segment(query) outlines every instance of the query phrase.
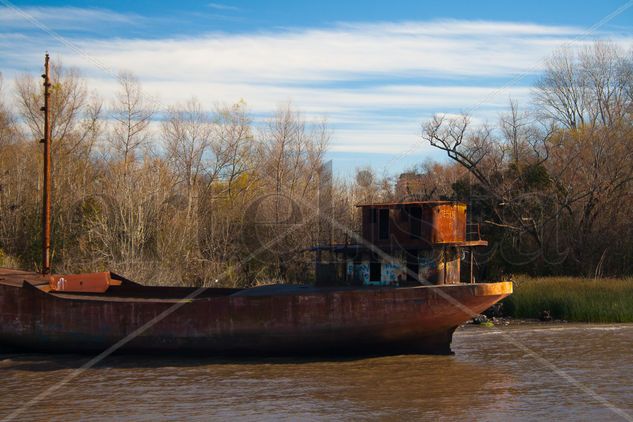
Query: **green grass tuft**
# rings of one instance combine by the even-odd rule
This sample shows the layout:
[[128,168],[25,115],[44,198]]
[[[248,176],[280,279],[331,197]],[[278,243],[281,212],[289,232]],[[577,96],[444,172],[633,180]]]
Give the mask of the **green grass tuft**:
[[504,301],[504,310],[511,316],[518,318],[538,318],[542,311],[548,310],[553,318],[576,322],[595,322],[612,323],[633,322],[633,278],[621,279],[588,279],[565,277],[557,277],[535,278],[520,276],[514,281],[514,293]]

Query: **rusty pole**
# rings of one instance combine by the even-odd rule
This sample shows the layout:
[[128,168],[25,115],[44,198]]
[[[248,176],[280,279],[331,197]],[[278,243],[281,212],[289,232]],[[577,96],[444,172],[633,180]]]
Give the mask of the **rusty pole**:
[[42,224],[42,275],[50,274],[51,270],[50,263],[50,243],[51,215],[51,137],[50,114],[50,89],[51,85],[49,77],[49,53],[45,54],[45,73],[41,76],[44,80],[44,105],[41,109],[44,113],[44,137],[41,141],[44,145],[43,156],[43,201]]
[[475,282],[474,277],[474,262],[473,247],[470,247],[470,283],[472,284]]

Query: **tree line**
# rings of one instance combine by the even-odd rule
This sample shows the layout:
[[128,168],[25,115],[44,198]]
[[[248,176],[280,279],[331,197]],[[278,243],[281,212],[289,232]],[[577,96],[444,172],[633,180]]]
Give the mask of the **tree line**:
[[[300,196],[309,201],[317,194],[319,174],[331,133],[325,122],[308,122],[290,104],[279,108],[265,123],[255,128],[243,101],[207,112],[196,98],[163,108],[145,92],[135,75],[120,73],[117,95],[108,103],[88,89],[86,82],[75,69],[67,69],[58,62],[52,65],[52,176],[53,184],[52,259],[54,272],[111,270],[143,281],[160,284],[246,285],[272,279],[295,280],[305,274],[308,263],[304,249],[316,240],[314,226],[293,221],[289,198]],[[16,77],[10,102],[5,100],[0,106],[0,264],[35,269],[39,264],[42,178],[42,156],[39,141],[43,136],[42,81],[28,74]]]
[[[550,57],[533,89],[530,104],[512,102],[496,123],[477,124],[468,116],[437,115],[423,124],[422,140],[446,152],[449,160],[441,163],[424,162],[402,175],[377,176],[373,168],[358,168],[354,180],[333,180],[324,160],[332,133],[325,121],[309,121],[290,104],[284,104],[263,122],[255,122],[243,101],[206,110],[197,98],[164,107],[144,91],[141,82],[131,73],[120,73],[115,97],[107,101],[91,91],[77,70],[52,63],[53,269],[57,272],[112,270],[147,283],[246,286],[269,281],[307,282],[313,277],[313,255],[307,248],[321,242],[354,242],[346,228],[359,231],[354,203],[408,198],[460,200],[469,203],[472,222],[480,223],[482,234],[492,245],[478,257],[482,274],[494,279],[504,272],[525,272],[533,274],[623,275],[633,273],[633,228],[632,221],[633,143],[633,56],[610,43],[597,42],[585,48],[560,50]],[[37,269],[40,253],[42,162],[41,152],[43,91],[40,79],[28,74],[18,76],[10,87],[0,79],[0,265]]]
[[[633,125],[633,51],[625,52],[613,43],[595,42],[590,47],[560,49],[547,60],[545,69],[532,89],[531,102],[521,107],[513,101],[495,124],[474,125],[468,115],[453,117],[436,116],[423,125],[423,139],[445,152],[452,162],[442,170],[455,166],[463,174],[442,188],[454,199],[469,201],[493,246],[486,256],[490,272],[525,272],[533,274],[562,274],[592,276],[610,276],[633,274]],[[433,178],[435,185],[446,183],[440,178]]]

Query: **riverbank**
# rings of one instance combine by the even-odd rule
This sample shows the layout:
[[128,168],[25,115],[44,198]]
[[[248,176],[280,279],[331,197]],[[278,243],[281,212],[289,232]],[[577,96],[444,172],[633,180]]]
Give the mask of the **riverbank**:
[[514,280],[514,293],[503,301],[502,314],[513,318],[528,319],[537,319],[545,315],[553,319],[574,322],[618,323],[633,322],[633,278],[621,279],[589,279],[566,277],[550,277],[536,278],[520,276]]

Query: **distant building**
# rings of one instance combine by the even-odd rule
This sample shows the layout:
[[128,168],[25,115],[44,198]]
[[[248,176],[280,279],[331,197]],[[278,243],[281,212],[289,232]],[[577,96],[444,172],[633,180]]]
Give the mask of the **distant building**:
[[401,174],[396,182],[395,191],[397,198],[411,198],[418,197],[423,190],[424,182],[424,176],[421,174],[413,172],[406,172]]

